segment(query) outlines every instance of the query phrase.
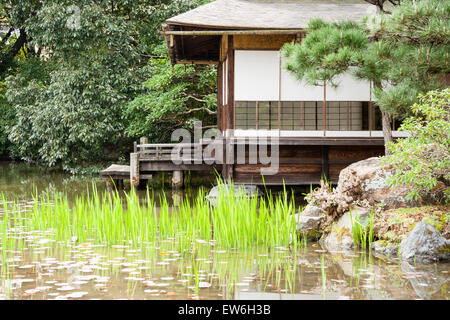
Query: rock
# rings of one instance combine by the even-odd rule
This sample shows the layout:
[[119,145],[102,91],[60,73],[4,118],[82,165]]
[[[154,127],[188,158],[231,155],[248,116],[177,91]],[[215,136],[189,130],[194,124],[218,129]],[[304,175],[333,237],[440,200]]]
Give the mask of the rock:
[[398,250],[399,246],[398,244],[394,244],[387,241],[381,240],[377,240],[379,241],[375,241],[372,245],[372,250],[376,251],[375,252],[375,253],[384,255],[390,257],[397,257],[398,255]]
[[324,213],[322,209],[317,207],[313,205],[308,204],[301,213],[302,216],[317,217],[322,217]]
[[381,205],[385,210],[402,207],[410,207],[418,204],[415,202],[406,200],[406,195],[410,192],[409,188],[399,186],[395,188],[387,186],[387,178],[392,175],[388,167],[382,167],[377,157],[373,157],[368,159],[356,162],[345,168],[340,172],[338,186],[336,190],[338,193],[345,194],[348,198],[352,198],[352,201],[357,200],[367,200],[370,205]]
[[400,252],[402,260],[411,260],[415,259],[416,261],[425,262],[444,260],[450,260],[450,241],[446,240],[434,227],[425,222],[421,221],[415,225],[415,226],[405,239],[403,239],[400,245]]
[[320,225],[324,218],[324,212],[319,208],[312,205],[308,204],[301,213],[295,215],[295,218],[297,226],[297,232],[301,235],[305,235],[309,239],[317,239],[321,236],[320,229]]
[[[246,195],[250,197],[256,197],[260,195],[260,192],[257,186],[253,185],[234,185],[234,192],[237,197],[241,195],[242,194]],[[229,192],[230,185],[226,184],[218,186],[214,186],[206,197],[210,202],[213,206],[217,204],[217,200],[220,196],[221,194]]]
[[354,207],[349,211],[345,212],[338,220],[331,225],[331,229],[329,233],[323,238],[322,243],[324,247],[328,250],[340,249],[349,249],[353,247],[353,227],[352,218],[355,219],[356,215],[358,216],[360,223],[364,226],[368,224],[370,217],[370,210],[365,208],[359,207]]
[[387,186],[387,178],[392,175],[390,168],[381,166],[377,157],[373,157],[368,159],[356,162],[343,169],[340,173],[337,187],[333,190],[330,190],[329,186],[323,183],[320,188],[315,190],[307,196],[308,202],[322,209],[330,217],[329,223],[339,217],[357,203],[364,203],[368,206],[378,206],[385,210],[402,207],[408,207],[417,206],[416,202],[406,200],[406,195],[410,192],[409,188],[399,186],[394,188]]

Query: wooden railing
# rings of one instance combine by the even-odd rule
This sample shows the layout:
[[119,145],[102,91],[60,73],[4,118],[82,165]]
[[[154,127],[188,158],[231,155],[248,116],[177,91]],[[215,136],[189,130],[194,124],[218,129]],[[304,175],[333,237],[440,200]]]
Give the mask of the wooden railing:
[[205,158],[204,155],[204,150],[212,142],[209,140],[203,140],[197,143],[183,143],[149,144],[144,140],[141,139],[141,144],[134,143],[134,153],[139,154],[139,159],[143,161],[181,161],[201,162],[205,160],[214,160],[214,153],[211,157]]

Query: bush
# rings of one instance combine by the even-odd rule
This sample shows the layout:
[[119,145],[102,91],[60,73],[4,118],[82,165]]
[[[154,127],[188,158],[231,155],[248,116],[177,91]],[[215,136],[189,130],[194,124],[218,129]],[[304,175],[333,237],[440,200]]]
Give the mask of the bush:
[[450,88],[439,91],[432,91],[424,95],[419,95],[419,102],[412,106],[413,116],[405,120],[401,126],[400,131],[408,132],[411,136],[404,139],[400,139],[394,143],[389,143],[387,147],[393,154],[383,157],[382,163],[393,166],[394,174],[388,179],[388,183],[393,186],[402,185],[412,187],[412,191],[407,195],[408,200],[418,200],[441,184],[445,189],[444,194],[445,202],[450,201],[450,112],[449,104],[450,98]]

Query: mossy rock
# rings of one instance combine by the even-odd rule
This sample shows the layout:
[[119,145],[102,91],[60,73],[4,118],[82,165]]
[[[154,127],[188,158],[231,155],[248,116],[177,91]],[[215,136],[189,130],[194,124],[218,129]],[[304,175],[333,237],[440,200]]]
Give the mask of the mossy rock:
[[423,221],[431,225],[442,234],[448,232],[450,219],[450,206],[420,206],[422,207],[406,208],[401,208],[389,210],[380,213],[375,216],[374,228],[376,232],[376,236],[380,239],[396,243],[404,239],[409,232],[415,227],[417,223]]

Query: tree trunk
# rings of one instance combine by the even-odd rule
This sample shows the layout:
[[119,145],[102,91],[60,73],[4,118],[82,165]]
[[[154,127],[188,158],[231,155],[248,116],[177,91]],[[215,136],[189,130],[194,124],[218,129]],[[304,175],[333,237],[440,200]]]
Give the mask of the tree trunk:
[[389,114],[389,113],[382,109],[381,108],[382,120],[382,127],[384,140],[385,148],[385,154],[387,155],[391,153],[387,150],[387,146],[388,142],[392,142],[393,141],[391,125],[391,118]]
[[[385,110],[382,108],[380,108],[381,113],[382,117],[382,127],[384,140],[385,150],[385,154],[387,155],[391,154],[387,148],[387,146],[388,142],[392,142],[393,141],[391,125],[391,117],[389,113]],[[374,81],[374,87],[381,89],[381,82]]]
[[25,29],[20,29],[20,34],[13,46],[9,49],[9,51],[2,56],[0,58],[0,74],[6,71],[9,67],[10,63],[19,52],[22,48],[27,42],[28,41],[27,36]]

